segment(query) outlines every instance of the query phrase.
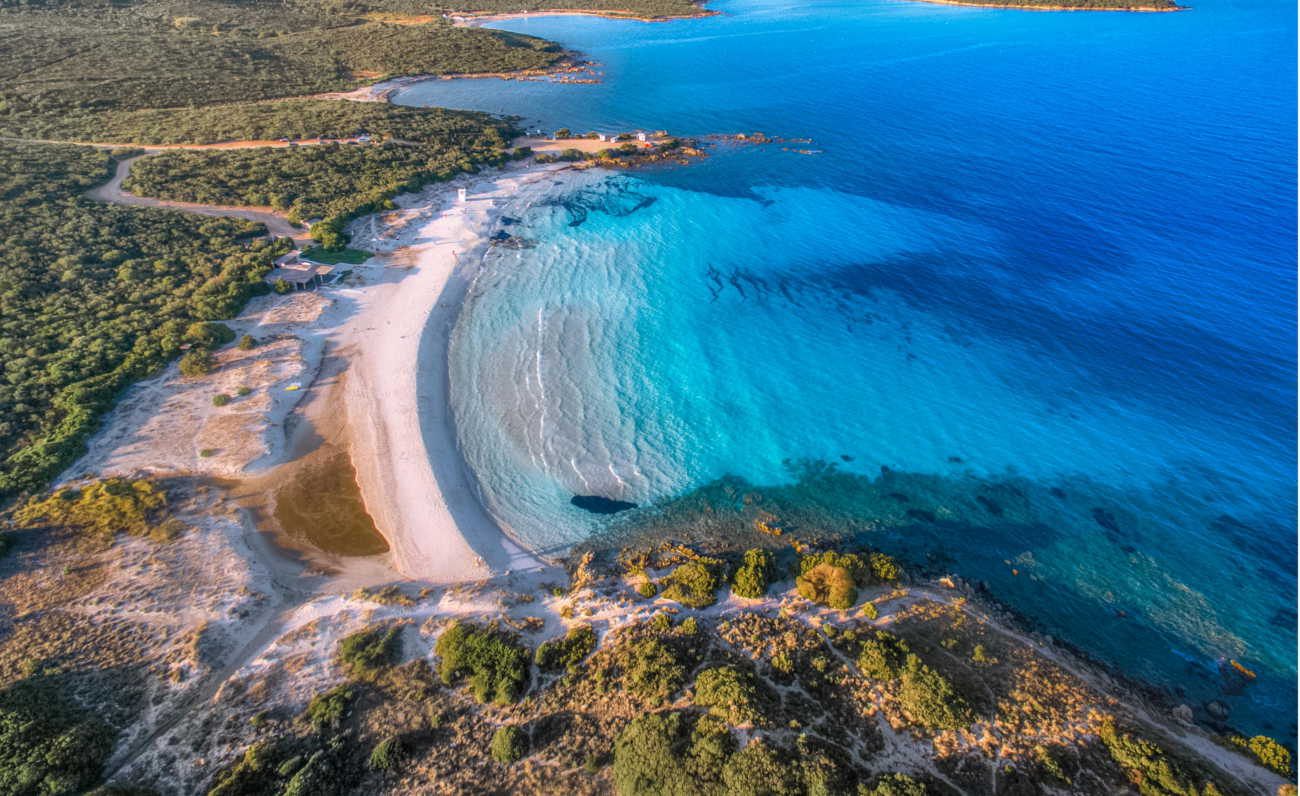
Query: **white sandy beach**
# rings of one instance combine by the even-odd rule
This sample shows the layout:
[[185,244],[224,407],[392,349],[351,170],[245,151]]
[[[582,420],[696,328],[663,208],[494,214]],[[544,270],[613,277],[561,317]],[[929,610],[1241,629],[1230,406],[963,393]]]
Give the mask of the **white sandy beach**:
[[[89,443],[87,454],[64,473],[64,481],[89,473],[102,475],[173,474],[259,479],[304,453],[288,442],[288,429],[301,422],[350,451],[365,507],[391,548],[389,565],[404,577],[437,583],[477,580],[495,573],[545,567],[545,563],[512,542],[482,506],[473,478],[461,458],[448,402],[448,341],[468,286],[488,247],[487,237],[503,206],[546,190],[559,166],[530,166],[484,176],[467,176],[397,199],[398,210],[357,220],[351,229],[357,246],[378,253],[342,285],[320,291],[254,299],[238,318],[227,322],[238,334],[249,333],[264,342],[251,351],[221,350],[216,372],[200,379],[184,379],[173,364],[162,375],[132,387]],[[213,407],[210,397],[217,392],[232,394],[243,385],[253,390],[224,408]],[[368,581],[392,580],[369,563],[356,560]],[[457,189],[466,188],[469,200],[459,202]]]
[[[355,289],[358,311],[332,341],[348,360],[343,385],[352,458],[367,508],[392,549],[393,566],[407,577],[440,583],[485,577],[492,572],[541,567],[544,563],[512,542],[486,512],[460,454],[448,402],[448,342],[468,284],[488,247],[487,237],[502,205],[530,184],[546,177],[551,171],[532,169],[471,181],[463,180],[441,190],[430,213],[428,208],[390,238],[394,228],[371,224],[375,240],[357,240],[360,246],[391,252],[392,261],[376,276],[381,283]],[[455,187],[467,186],[469,198],[463,204],[456,199]]]

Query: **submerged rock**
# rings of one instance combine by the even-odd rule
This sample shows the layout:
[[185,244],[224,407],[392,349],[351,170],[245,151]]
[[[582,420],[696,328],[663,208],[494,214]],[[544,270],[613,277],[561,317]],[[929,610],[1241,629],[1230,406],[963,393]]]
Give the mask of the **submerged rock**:
[[612,514],[631,509],[638,508],[636,503],[611,499],[600,496],[589,496],[575,495],[570,500],[571,504],[588,511],[599,514]]

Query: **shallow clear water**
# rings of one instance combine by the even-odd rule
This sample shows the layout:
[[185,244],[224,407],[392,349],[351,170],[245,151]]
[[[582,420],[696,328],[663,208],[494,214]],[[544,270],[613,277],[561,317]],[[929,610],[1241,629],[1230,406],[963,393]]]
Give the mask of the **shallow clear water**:
[[[896,2],[786,4],[748,0],[718,4],[722,17],[650,25],[586,18],[538,18],[500,26],[561,41],[602,63],[606,82],[592,86],[500,81],[438,81],[410,88],[398,101],[515,113],[547,129],[665,128],[681,134],[752,131],[815,139],[816,157],[781,151],[780,146],[727,148],[691,169],[561,179],[551,200],[520,209],[509,232],[537,241],[536,248],[494,253],[458,325],[452,349],[453,404],[463,447],[492,511],[524,540],[546,550],[635,519],[587,513],[567,502],[582,493],[660,506],[728,474],[775,498],[783,510],[877,535],[877,543],[918,560],[938,556],[1059,636],[1197,701],[1220,697],[1240,728],[1295,737],[1295,11],[1288,3],[1212,2],[1181,14],[1011,12]],[[1242,695],[1222,695],[1215,661],[1235,657],[1260,675]],[[800,458],[834,463],[833,473],[790,465]]]

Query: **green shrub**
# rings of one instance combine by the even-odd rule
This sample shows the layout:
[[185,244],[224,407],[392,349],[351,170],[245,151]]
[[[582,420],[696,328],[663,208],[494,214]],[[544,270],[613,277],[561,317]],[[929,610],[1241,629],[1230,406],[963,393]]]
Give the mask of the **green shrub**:
[[518,726],[508,725],[497,729],[491,741],[490,750],[492,757],[500,763],[508,765],[513,763],[525,756],[527,752],[527,738]]
[[904,711],[916,723],[931,729],[958,729],[969,724],[971,718],[969,707],[947,678],[922,663],[916,655],[909,655],[902,675],[898,696]]
[[238,349],[245,351],[251,350],[257,345],[257,341],[253,336],[246,334],[241,336],[237,345]]
[[355,695],[351,687],[345,683],[323,693],[315,695],[308,704],[305,714],[310,724],[317,728],[332,727],[337,727],[345,716]]
[[674,650],[658,638],[647,638],[637,642],[630,648],[631,662],[626,672],[628,690],[654,704],[660,704],[672,698],[686,682],[687,671]]
[[889,556],[879,552],[871,552],[869,556],[869,562],[872,575],[877,582],[888,583],[898,581],[903,575],[902,570],[896,560]]
[[114,731],[55,691],[25,682],[10,688],[0,695],[0,794],[69,794],[86,792],[101,778],[103,765],[113,748]]
[[858,792],[858,796],[926,796],[926,789],[924,785],[906,774],[897,773],[883,775],[871,786],[861,786]]
[[1292,755],[1288,749],[1273,739],[1262,735],[1258,735],[1248,740],[1240,736],[1232,736],[1230,740],[1247,751],[1266,767],[1285,777],[1290,777],[1292,773]]
[[812,568],[796,579],[796,587],[799,594],[806,599],[818,604],[841,610],[850,608],[857,601],[857,590],[855,581],[849,568],[823,563]]
[[240,397],[244,397],[252,393],[252,389],[246,386],[241,386],[236,389],[236,394]]
[[338,663],[351,678],[358,679],[372,679],[384,669],[396,663],[401,644],[401,627],[393,627],[386,629],[374,626],[345,637],[339,642],[337,656]]
[[699,624],[697,618],[692,616],[683,620],[679,626],[679,632],[684,635],[695,635],[699,629]]
[[527,686],[529,674],[529,655],[515,634],[466,622],[456,622],[439,637],[434,650],[439,657],[439,675],[444,683],[451,684],[463,676],[468,677],[474,697],[480,702],[494,701],[498,704],[509,704],[518,700]]
[[856,583],[865,583],[868,577],[869,569],[868,565],[859,554],[843,554],[832,551],[803,555],[799,562],[799,575],[805,575],[820,566],[824,565],[845,568]]
[[1157,745],[1129,733],[1119,731],[1113,720],[1107,720],[1097,734],[1114,760],[1138,786],[1138,792],[1144,796],[1204,796],[1209,793],[1219,793],[1213,782],[1202,782],[1198,788],[1199,777],[1187,770]]
[[180,373],[187,378],[197,378],[208,374],[214,369],[214,363],[210,352],[202,348],[197,348],[186,352],[182,357],[179,363]]
[[211,400],[213,407],[223,407],[229,404],[232,399],[228,394],[220,393],[213,396]]
[[290,775],[303,763],[300,755],[277,764],[278,751],[273,743],[262,741],[252,744],[246,748],[243,755],[237,763],[217,775],[208,796],[242,796],[246,794],[264,792],[278,786],[276,778]]
[[658,589],[654,582],[648,580],[637,584],[636,589],[638,594],[647,599],[652,598],[657,594]]
[[403,752],[401,739],[395,736],[390,736],[375,746],[368,759],[368,766],[371,770],[382,771],[390,770],[396,767],[400,760]]
[[697,677],[693,702],[697,706],[707,708],[709,712],[735,725],[758,723],[760,716],[755,707],[757,700],[757,692],[753,679],[748,673],[729,665],[703,670]]
[[204,458],[208,458],[214,456],[219,450],[212,448],[204,448],[199,451],[199,456]]
[[1067,784],[1071,784],[1071,779],[1066,774],[1058,760],[1046,746],[1040,745],[1034,746],[1033,753],[1035,758],[1047,773],[1056,779]]
[[872,602],[865,602],[860,609],[860,614],[870,620],[876,620],[880,616],[876,605]]
[[665,579],[668,584],[662,593],[664,597],[693,608],[702,608],[712,605],[716,602],[715,592],[718,587],[717,580],[710,568],[699,562],[691,561],[680,565]]
[[233,330],[224,324],[213,322],[197,322],[190,325],[185,332],[185,339],[208,348],[212,348],[232,342],[236,336]]
[[584,624],[571,628],[563,639],[556,639],[543,643],[537,648],[534,658],[535,664],[544,671],[558,671],[563,670],[576,671],[580,662],[595,650],[597,641],[594,629],[589,625]]
[[690,715],[679,712],[664,712],[640,716],[626,726],[615,741],[613,767],[614,790],[621,796],[690,796],[721,793],[720,775],[735,746],[734,740],[725,726],[710,716],[702,716],[692,722]]
[[746,552],[741,566],[737,569],[733,581],[733,592],[742,598],[757,599],[764,596],[773,578],[775,570],[773,556],[769,551],[760,549],[751,549]]
[[722,770],[722,779],[727,796],[798,796],[802,791],[795,767],[784,761],[772,747],[760,739],[754,739],[744,748],[732,755]]

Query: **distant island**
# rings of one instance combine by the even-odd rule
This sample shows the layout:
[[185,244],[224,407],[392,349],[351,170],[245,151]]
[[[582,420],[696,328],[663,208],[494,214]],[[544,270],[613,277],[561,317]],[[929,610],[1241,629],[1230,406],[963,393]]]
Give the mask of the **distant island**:
[[980,0],[914,0],[935,4],[989,8],[1052,11],[1119,11],[1142,12],[1168,12],[1188,10],[1188,7],[1178,5],[1171,0],[1141,0],[1137,3],[1130,0],[1005,0],[1001,2],[984,2]]

